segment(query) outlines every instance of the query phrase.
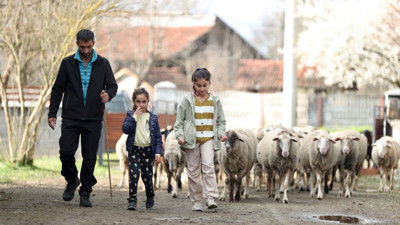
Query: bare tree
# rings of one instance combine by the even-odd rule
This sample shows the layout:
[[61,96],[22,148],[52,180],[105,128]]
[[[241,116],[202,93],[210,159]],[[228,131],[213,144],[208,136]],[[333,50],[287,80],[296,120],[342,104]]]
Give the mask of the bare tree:
[[400,78],[399,74],[400,68],[399,60],[400,40],[400,32],[397,28],[400,21],[400,0],[388,0],[380,1],[366,0],[362,1],[358,0],[350,1],[343,0],[337,1],[303,0],[298,6],[299,17],[303,20],[305,29],[299,36],[297,49],[302,61],[318,68],[318,75],[324,78],[326,84],[345,88],[360,87],[369,84],[385,84],[392,87],[400,87]]
[[[56,76],[59,64],[64,57],[71,52],[71,47],[78,29],[89,27],[93,29],[101,22],[101,16],[120,7],[119,0],[78,0],[74,1],[54,0],[44,0],[40,1],[30,0],[17,0],[9,1],[1,1],[0,10],[2,20],[0,20],[0,53],[3,59],[8,59],[8,63],[2,69],[0,80],[1,89],[0,95],[3,100],[3,110],[7,127],[7,149],[1,149],[3,157],[9,161],[21,165],[32,164],[38,135],[38,128]],[[32,85],[33,77],[38,77],[37,84],[40,88],[40,94],[35,105],[28,107],[24,90],[27,85]],[[10,106],[6,90],[7,86],[11,86],[18,90],[18,105]]]

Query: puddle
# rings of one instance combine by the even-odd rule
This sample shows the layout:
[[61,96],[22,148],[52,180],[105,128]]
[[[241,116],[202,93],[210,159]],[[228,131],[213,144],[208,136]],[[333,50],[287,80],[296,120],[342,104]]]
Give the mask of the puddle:
[[322,220],[336,222],[349,224],[353,224],[364,223],[365,221],[361,219],[356,217],[346,216],[330,216],[324,215],[326,216],[315,216],[313,217]]

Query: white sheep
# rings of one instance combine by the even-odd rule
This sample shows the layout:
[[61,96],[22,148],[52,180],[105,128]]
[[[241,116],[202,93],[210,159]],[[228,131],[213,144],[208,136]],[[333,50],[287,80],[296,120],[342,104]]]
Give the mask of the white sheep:
[[183,171],[186,166],[186,153],[181,149],[175,136],[175,132],[171,131],[167,137],[165,143],[164,159],[165,161],[165,170],[167,174],[168,182],[168,193],[170,193],[172,188],[171,181],[173,175],[175,180],[172,192],[172,197],[178,198],[179,194],[179,189],[182,189],[181,176]]
[[342,158],[341,169],[340,168],[341,180],[341,188],[339,191],[339,195],[341,195],[345,192],[344,197],[349,198],[352,194],[353,190],[353,186],[356,185],[359,173],[362,167],[367,151],[367,140],[365,136],[355,131],[351,130],[345,130],[337,133],[336,141],[340,141],[339,145]]
[[[221,200],[225,200],[226,190],[229,183],[229,202],[233,202],[233,199],[240,202],[241,198],[240,191],[241,193],[242,181],[244,177],[245,179],[244,191],[243,194],[244,198],[248,198],[248,187],[250,176],[250,172],[253,166],[255,158],[255,153],[257,145],[257,140],[253,132],[249,129],[242,129],[238,128],[227,132],[227,139],[224,144],[221,145],[221,149],[219,152],[219,163],[223,170],[226,175],[225,180],[225,185],[222,193],[219,198]],[[236,189],[234,188],[236,183]],[[234,191],[235,193],[235,199],[234,196]]]
[[310,181],[310,196],[313,197],[315,196],[315,177],[317,180],[317,197],[320,201],[323,197],[322,186],[322,182],[324,178],[326,173],[331,170],[336,163],[339,152],[337,151],[335,145],[335,141],[331,137],[328,132],[320,130],[316,130],[306,135],[302,143],[300,148],[298,157],[299,163],[303,170],[311,172]]
[[116,153],[117,157],[118,155],[119,163],[122,174],[120,181],[119,186],[121,189],[124,185],[125,177],[126,173],[129,169],[129,166],[128,153],[126,149],[126,142],[128,135],[126,134],[122,134],[120,138],[118,140],[115,147]]
[[[257,160],[262,165],[263,169],[267,174],[267,187],[270,198],[271,196],[271,191],[275,192],[275,200],[280,201],[280,193],[275,187],[275,181],[278,181],[279,186],[283,183],[284,192],[282,201],[286,204],[288,203],[287,192],[291,175],[296,166],[298,147],[298,139],[292,135],[294,134],[285,129],[278,128],[269,131],[265,133],[263,138],[257,146]],[[271,188],[271,182],[272,184],[272,191]]]
[[[383,136],[372,145],[373,147],[371,155],[373,162],[378,166],[380,174],[380,180],[379,191],[381,192],[383,191],[388,192],[393,191],[394,173],[394,169],[397,169],[400,155],[400,143],[396,141],[391,137],[387,136]],[[385,178],[384,190],[383,187],[383,177]]]

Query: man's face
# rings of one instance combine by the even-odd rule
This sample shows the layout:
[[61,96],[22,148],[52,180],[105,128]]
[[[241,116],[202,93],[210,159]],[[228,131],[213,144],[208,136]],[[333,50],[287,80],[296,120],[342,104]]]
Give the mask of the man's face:
[[93,53],[93,49],[95,42],[92,40],[90,40],[86,42],[82,40],[78,40],[76,43],[78,47],[81,58],[87,60],[91,59]]

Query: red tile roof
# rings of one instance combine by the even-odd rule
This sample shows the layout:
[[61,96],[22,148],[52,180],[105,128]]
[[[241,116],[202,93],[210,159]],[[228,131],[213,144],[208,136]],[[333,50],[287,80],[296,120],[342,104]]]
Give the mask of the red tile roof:
[[[154,44],[158,49],[160,46],[160,59],[165,59],[187,47],[189,44],[209,31],[213,26],[178,27],[155,27],[152,33],[150,27],[115,26],[113,27],[105,27],[97,32],[97,39],[100,44],[100,49],[96,50],[102,55],[121,60],[138,59],[145,59],[148,55],[148,43],[151,34]],[[101,45],[101,43],[110,43],[106,45]]]
[[166,68],[168,67],[154,67],[151,72],[148,76],[145,81],[146,81],[153,86],[157,83],[161,81],[169,81],[175,84],[178,91],[179,90],[190,91],[192,88],[192,83],[178,67]]
[[[241,59],[239,65],[237,72],[235,75],[236,84],[235,87],[236,90],[255,91],[262,92],[272,92],[281,91],[283,88],[283,61],[274,60],[252,59]],[[298,87],[302,88],[311,89],[316,89],[320,90],[325,88],[325,86],[322,79],[318,78],[305,76],[305,72],[310,72],[311,68],[300,65],[298,65],[297,70],[297,83]]]

